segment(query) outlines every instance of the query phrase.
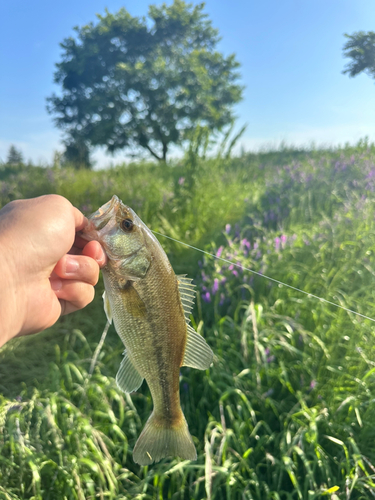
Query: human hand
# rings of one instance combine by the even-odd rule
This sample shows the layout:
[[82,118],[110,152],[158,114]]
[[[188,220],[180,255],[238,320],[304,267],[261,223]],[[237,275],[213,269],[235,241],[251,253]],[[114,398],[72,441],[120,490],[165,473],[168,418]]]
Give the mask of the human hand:
[[106,255],[98,242],[94,241],[87,242],[75,234],[86,226],[87,220],[80,211],[61,195],[47,195],[32,199],[15,201],[8,204],[0,211],[0,274],[2,281],[0,288],[0,346],[13,337],[38,332],[53,325],[61,315],[81,309],[91,302],[94,296],[94,285],[98,282],[99,270],[106,263]]

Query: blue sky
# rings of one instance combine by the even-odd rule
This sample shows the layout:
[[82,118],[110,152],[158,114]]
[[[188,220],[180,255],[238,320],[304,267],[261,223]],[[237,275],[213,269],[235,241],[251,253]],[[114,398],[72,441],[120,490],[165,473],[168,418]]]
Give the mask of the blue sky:
[[[219,49],[226,54],[235,52],[241,65],[242,82],[246,87],[243,100],[235,109],[238,120],[237,127],[248,124],[242,143],[246,150],[256,150],[266,147],[277,147],[283,141],[291,145],[333,145],[348,142],[353,143],[366,135],[375,141],[375,81],[364,74],[352,79],[341,73],[346,63],[342,53],[344,34],[360,30],[375,30],[375,4],[372,0],[207,0],[205,10],[222,37]],[[150,0],[57,0],[53,2],[45,0],[4,0],[1,4],[0,29],[0,158],[5,160],[10,144],[14,144],[22,150],[26,158],[38,162],[51,162],[54,150],[61,150],[61,132],[56,128],[46,110],[46,97],[59,90],[53,83],[54,64],[60,60],[61,51],[59,45],[64,38],[73,34],[73,26],[86,24],[95,20],[95,13],[103,13],[106,7],[113,13],[123,6],[133,15],[146,15],[149,3],[162,3]],[[100,150],[95,154],[99,168],[113,161]],[[126,153],[121,152],[115,159],[125,158]]]

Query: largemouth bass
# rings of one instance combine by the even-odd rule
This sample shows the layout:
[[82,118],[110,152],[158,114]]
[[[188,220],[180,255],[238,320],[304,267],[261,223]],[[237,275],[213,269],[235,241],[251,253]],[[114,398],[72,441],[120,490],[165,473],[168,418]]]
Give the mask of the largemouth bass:
[[147,465],[169,456],[178,456],[184,459],[196,460],[196,450],[180,405],[179,386],[180,366],[187,366],[204,370],[211,365],[213,354],[203,338],[189,325],[189,317],[194,299],[194,286],[191,280],[183,276],[176,276],[166,255],[158,240],[132,209],[122,203],[116,195],[89,217],[89,224],[82,234],[85,239],[100,241],[108,257],[108,262],[102,270],[105,289],[104,296],[104,308],[109,322],[113,321],[117,332],[126,348],[116,379],[119,388],[126,393],[135,392],[146,378],[152,396],[154,408],[135,446],[133,453],[134,461],[141,465]]

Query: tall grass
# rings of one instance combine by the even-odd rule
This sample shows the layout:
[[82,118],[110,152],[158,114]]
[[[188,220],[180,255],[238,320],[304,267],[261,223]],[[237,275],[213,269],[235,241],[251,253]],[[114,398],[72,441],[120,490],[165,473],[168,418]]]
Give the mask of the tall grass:
[[374,326],[370,321],[245,271],[246,267],[374,318],[375,314],[373,285],[375,241],[373,205],[375,182],[375,147],[363,141],[355,147],[324,151],[283,150],[233,158],[208,159],[192,158],[161,168],[151,164],[121,166],[110,170],[90,173],[25,167],[16,172],[3,171],[0,183],[1,205],[14,198],[53,192],[65,195],[83,211],[91,212],[116,193],[154,229],[238,263],[238,267],[194,253],[168,240],[162,240],[178,273],[188,270],[198,285],[197,307],[191,320],[215,351],[214,364],[205,372],[181,368],[181,403],[198,451],[198,461],[192,462],[172,458],[148,467],[138,467],[130,456],[138,435],[153,406],[146,384],[132,396],[121,394],[113,381],[121,359],[122,345],[112,328],[98,359],[93,375],[89,375],[90,362],[105,322],[99,297],[87,310],[70,316],[37,337],[13,341],[0,351],[0,382],[3,395],[0,404],[0,499],[106,498],[121,499],[319,499],[366,499],[375,497],[375,359]]

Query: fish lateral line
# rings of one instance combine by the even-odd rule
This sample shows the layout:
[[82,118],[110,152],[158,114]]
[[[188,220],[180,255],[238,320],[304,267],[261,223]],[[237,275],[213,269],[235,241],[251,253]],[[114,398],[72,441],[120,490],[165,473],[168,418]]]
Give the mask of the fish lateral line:
[[281,285],[303,294],[307,295],[309,298],[313,298],[325,303],[333,306],[355,315],[371,321],[375,322],[374,318],[367,316],[356,311],[329,300],[306,291],[293,286],[287,283],[281,281],[249,268],[247,268],[239,264],[228,259],[223,258],[199,248],[191,245],[159,232],[152,230],[151,231],[155,234],[166,238],[207,255],[215,259],[220,260],[264,278]]

